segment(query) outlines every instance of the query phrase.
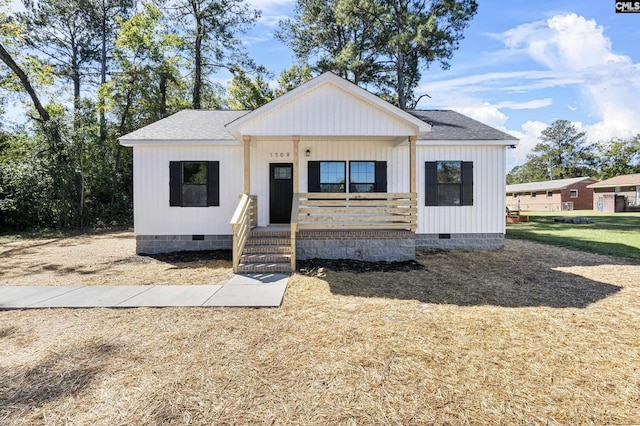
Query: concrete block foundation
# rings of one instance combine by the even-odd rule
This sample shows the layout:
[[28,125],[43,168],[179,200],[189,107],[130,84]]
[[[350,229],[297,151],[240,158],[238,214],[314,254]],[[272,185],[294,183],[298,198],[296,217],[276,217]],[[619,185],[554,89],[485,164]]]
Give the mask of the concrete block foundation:
[[498,249],[504,247],[504,234],[500,233],[462,233],[458,234],[416,234],[416,248],[447,249],[445,250],[458,249]]
[[299,231],[296,240],[296,251],[297,259],[304,260],[316,258],[323,259],[349,259],[374,262],[379,261],[403,261],[415,259],[415,234],[407,231],[369,231],[349,230],[345,231]]
[[232,249],[232,235],[136,235],[136,254],[154,254],[184,251],[219,250],[228,249]]

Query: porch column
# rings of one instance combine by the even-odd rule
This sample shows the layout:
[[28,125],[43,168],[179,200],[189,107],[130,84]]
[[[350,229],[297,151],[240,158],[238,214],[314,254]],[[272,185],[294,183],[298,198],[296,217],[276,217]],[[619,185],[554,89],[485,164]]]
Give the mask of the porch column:
[[300,136],[292,136],[293,148],[293,194],[299,193],[299,146]]
[[250,179],[250,151],[251,135],[243,135],[244,153],[244,193],[249,195],[251,190]]
[[416,182],[416,144],[417,136],[409,136],[409,143],[410,151],[409,155],[410,165],[410,193],[417,193]]

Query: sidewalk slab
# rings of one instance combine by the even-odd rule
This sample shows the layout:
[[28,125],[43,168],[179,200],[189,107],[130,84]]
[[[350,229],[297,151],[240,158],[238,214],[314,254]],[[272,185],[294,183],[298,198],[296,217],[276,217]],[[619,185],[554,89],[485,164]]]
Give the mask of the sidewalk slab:
[[283,274],[237,274],[224,285],[186,285],[182,286],[142,285],[120,286],[0,286],[0,309],[65,308],[91,308],[95,307],[114,308],[149,307],[280,307],[288,284],[289,275]]
[[185,285],[183,286],[156,286],[141,294],[134,296],[114,306],[117,307],[197,307],[201,306],[222,288],[222,285],[209,285],[205,286],[199,285]]
[[283,299],[287,284],[275,284],[271,285],[257,284],[226,285],[210,298],[203,306],[210,307],[279,307]]
[[62,308],[80,308],[103,307],[112,307],[124,301],[137,295],[143,294],[151,289],[154,286],[144,285],[136,285],[134,286],[86,286],[72,292],[63,294],[47,300],[34,304],[33,307]]
[[36,304],[64,294],[76,291],[83,286],[0,286],[0,309],[12,309],[31,308]]

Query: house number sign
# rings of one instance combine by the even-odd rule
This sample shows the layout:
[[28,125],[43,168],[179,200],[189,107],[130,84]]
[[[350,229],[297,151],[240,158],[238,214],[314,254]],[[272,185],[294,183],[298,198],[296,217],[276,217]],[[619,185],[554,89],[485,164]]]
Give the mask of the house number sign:
[[290,157],[290,152],[271,152],[270,155],[270,157],[274,158],[275,157],[279,158]]

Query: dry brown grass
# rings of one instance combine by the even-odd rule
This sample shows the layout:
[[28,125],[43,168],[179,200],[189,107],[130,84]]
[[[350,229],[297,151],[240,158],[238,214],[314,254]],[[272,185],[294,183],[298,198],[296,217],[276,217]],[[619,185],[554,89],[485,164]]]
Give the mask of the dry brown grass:
[[[434,252],[419,255],[425,271],[359,274],[327,271],[325,277],[293,275],[281,309],[66,309],[0,312],[0,424],[403,424],[640,424],[640,267],[623,260],[519,241],[507,241],[507,249],[494,252]],[[78,268],[79,244],[61,246],[48,262],[64,268],[67,258]],[[171,264],[125,262],[117,268],[157,268],[156,280],[163,282]],[[31,248],[31,260],[16,261],[26,272],[38,270],[39,250],[53,250],[49,244]],[[130,238],[119,234],[112,239],[103,235],[104,256]],[[2,254],[3,281],[7,272],[6,261],[13,262],[18,253]],[[72,273],[60,277],[60,282],[84,278]],[[96,276],[116,268],[105,263]],[[95,249],[93,241],[82,246]],[[63,255],[74,249],[75,256]]]
[[157,260],[151,257],[135,255],[135,239],[130,231],[113,233],[20,241],[0,244],[0,285],[133,285],[153,285],[218,284],[229,279],[232,273],[231,263],[219,260],[198,260],[190,262],[170,263]]

